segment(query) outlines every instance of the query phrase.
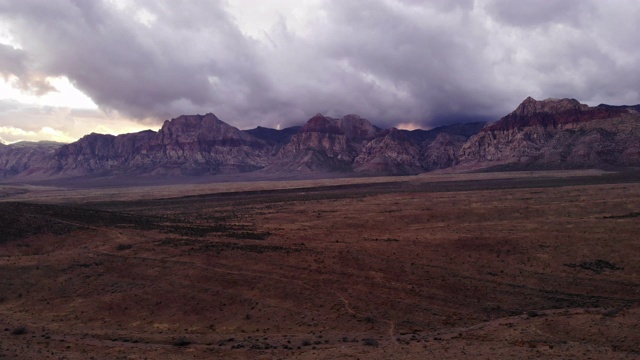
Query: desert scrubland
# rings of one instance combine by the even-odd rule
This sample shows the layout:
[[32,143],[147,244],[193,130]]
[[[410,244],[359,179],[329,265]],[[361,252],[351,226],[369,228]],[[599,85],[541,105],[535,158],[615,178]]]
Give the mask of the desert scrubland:
[[330,359],[437,358],[632,358],[640,356],[640,178],[636,172],[559,171],[487,174],[442,174],[392,178],[373,178],[217,184],[175,185],[104,189],[1,185],[0,213],[0,358],[44,359],[271,358]]

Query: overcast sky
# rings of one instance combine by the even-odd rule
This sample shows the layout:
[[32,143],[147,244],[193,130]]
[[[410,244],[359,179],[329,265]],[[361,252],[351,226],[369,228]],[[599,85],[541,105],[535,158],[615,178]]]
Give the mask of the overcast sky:
[[571,97],[590,104],[640,104],[640,0],[428,0],[332,0],[211,0],[203,1],[113,0],[0,0],[0,141],[51,139],[70,142],[89,132],[118,133],[158,128],[163,121],[180,115],[212,112],[229,124],[245,129],[259,125],[273,128],[301,124],[317,113],[334,116],[356,113],[382,127],[427,128],[448,123],[482,119],[495,120],[513,110],[524,98]]

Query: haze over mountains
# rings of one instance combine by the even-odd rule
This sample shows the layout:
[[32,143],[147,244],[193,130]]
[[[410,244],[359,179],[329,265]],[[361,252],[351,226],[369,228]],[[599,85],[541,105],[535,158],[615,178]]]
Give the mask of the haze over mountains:
[[0,146],[0,177],[6,180],[38,180],[55,178],[117,176],[174,176],[257,172],[299,174],[318,172],[340,172],[371,175],[397,175],[412,174],[452,167],[467,169],[553,169],[576,168],[615,168],[640,166],[640,106],[616,106],[602,105],[590,107],[572,99],[551,99],[537,101],[529,97],[511,113],[493,123],[467,123],[426,130],[381,129],[357,115],[349,115],[336,119],[317,114],[303,125],[279,130],[259,127],[251,130],[240,130],[218,119],[214,114],[181,116],[166,122],[157,132],[151,130],[115,136],[92,133],[70,144],[50,143],[19,143]]

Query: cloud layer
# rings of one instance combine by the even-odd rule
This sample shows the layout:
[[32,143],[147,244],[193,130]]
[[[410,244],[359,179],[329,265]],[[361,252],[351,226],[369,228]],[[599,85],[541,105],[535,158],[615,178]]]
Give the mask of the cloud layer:
[[[66,77],[108,114],[130,118],[149,126],[181,114],[213,112],[226,121],[241,128],[298,124],[318,112],[334,115],[357,113],[384,127],[410,122],[424,127],[476,119],[495,119],[505,114],[526,97],[572,97],[587,103],[640,103],[640,24],[640,4],[636,1],[557,0],[539,1],[477,0],[437,1],[387,0],[339,1],[273,1],[270,9],[259,1],[192,1],[118,0],[90,1],[58,0],[0,0],[0,22],[4,22],[13,44],[0,44],[0,76],[14,79],[22,90],[40,94],[54,90],[45,80],[49,77]],[[0,112],[0,126],[15,127],[5,112]]]

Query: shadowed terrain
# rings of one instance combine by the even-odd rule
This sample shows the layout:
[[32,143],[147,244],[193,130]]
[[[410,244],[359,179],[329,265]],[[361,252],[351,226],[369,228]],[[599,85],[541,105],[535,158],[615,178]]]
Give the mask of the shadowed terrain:
[[35,202],[37,191],[27,187],[4,187],[0,213],[0,358],[67,359],[110,358],[286,358],[321,359],[348,358],[588,358],[631,358],[640,356],[640,243],[640,186],[637,172],[595,174],[587,172],[566,176],[561,173],[482,174],[400,178],[377,182],[365,179],[281,187],[251,184],[224,192],[174,188],[174,196],[165,188],[159,197],[151,186],[126,200],[97,189],[82,197],[72,197],[83,190],[50,191],[47,204]]

